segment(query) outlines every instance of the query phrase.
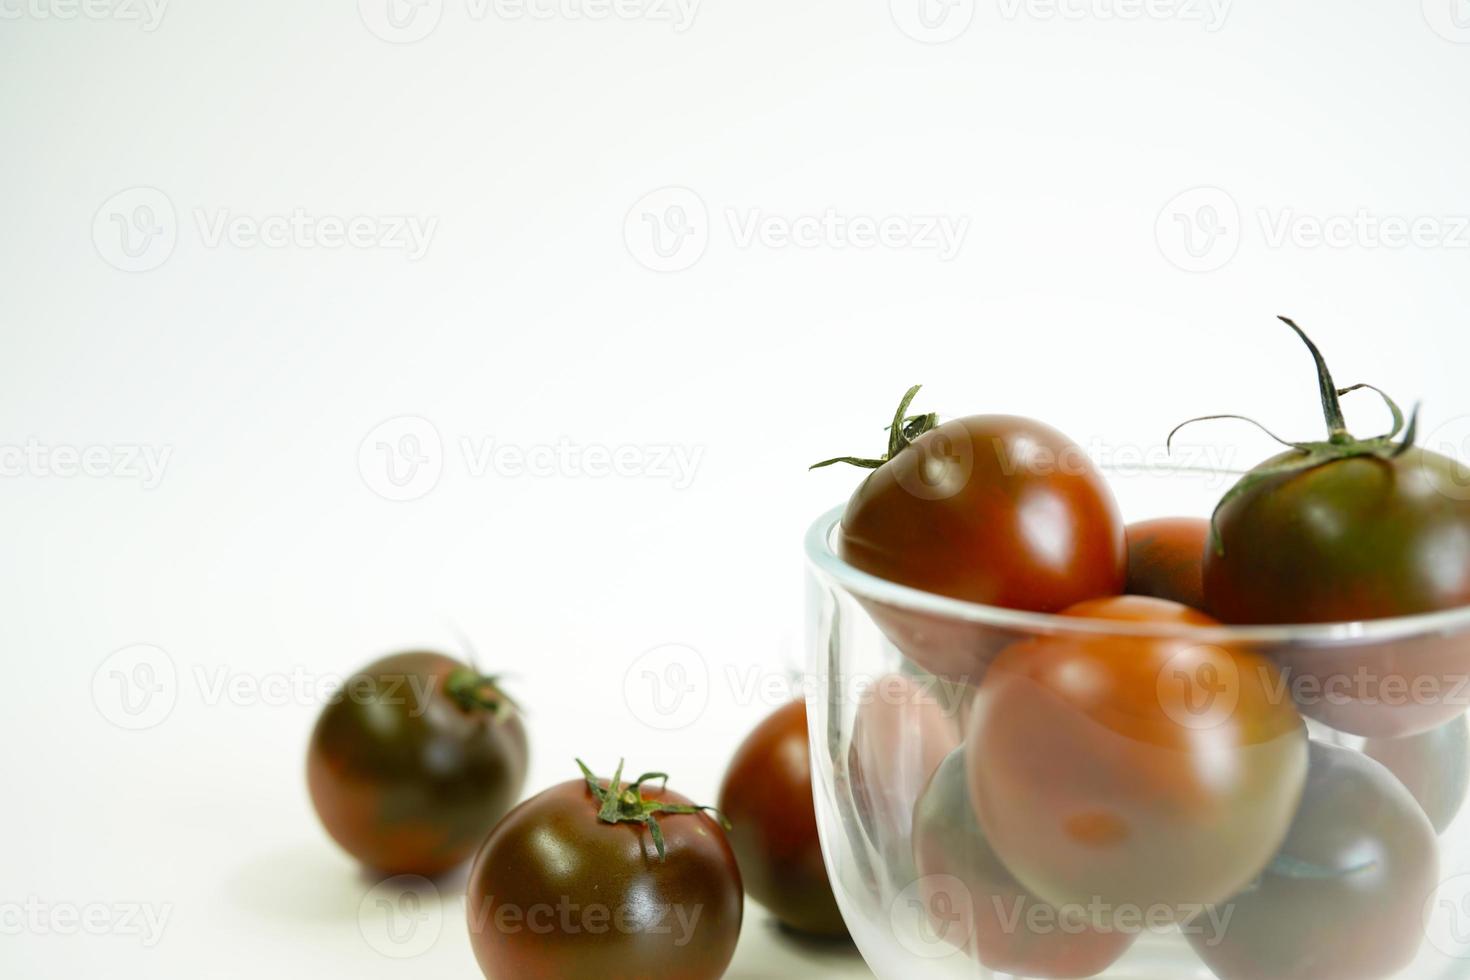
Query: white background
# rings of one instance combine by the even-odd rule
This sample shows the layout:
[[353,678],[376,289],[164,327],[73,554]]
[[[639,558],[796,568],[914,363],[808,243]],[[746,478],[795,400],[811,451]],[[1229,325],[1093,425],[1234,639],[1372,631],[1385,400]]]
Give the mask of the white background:
[[[5,541],[0,642],[9,694],[0,722],[0,906],[166,910],[161,942],[114,922],[94,937],[25,925],[0,934],[0,972],[9,977],[476,976],[457,913],[441,912],[442,933],[409,967],[377,949],[358,909],[371,884],[318,828],[304,790],[303,748],[322,695],[302,688],[409,645],[459,649],[456,627],[511,684],[532,715],[535,789],[576,775],[571,758],[670,770],[684,793],[711,800],[733,746],[780,697],[751,688],[801,663],[801,534],[815,515],[845,498],[859,474],[804,469],[821,456],[880,451],[885,419],[905,386],[922,381],[921,409],[1012,412],[1045,417],[1114,465],[1157,452],[1173,422],[1210,411],[1245,411],[1298,439],[1319,432],[1307,355],[1272,316],[1289,312],[1315,332],[1345,382],[1372,381],[1424,406],[1438,449],[1466,444],[1468,326],[1470,7],[1464,1],[1244,3],[1003,0],[903,0],[713,0],[594,20],[565,5],[543,20],[473,0],[432,1],[393,29],[384,0],[170,2],[157,23],[64,0],[0,0],[0,434]],[[753,908],[733,977],[863,975],[860,963],[784,943]],[[1124,494],[1129,516],[1203,508],[1219,489],[1182,476]],[[1230,426],[1191,434],[1200,461],[1247,466],[1269,450],[1263,438]],[[649,666],[695,677],[698,698],[663,716],[640,685]],[[537,475],[476,462],[485,445],[565,455]],[[132,732],[113,670],[165,686]],[[266,246],[244,233],[294,213],[325,224]],[[380,242],[400,216],[433,228],[423,255]],[[132,451],[170,454],[154,480],[117,461]],[[366,244],[330,246],[333,223],[361,217]],[[591,476],[583,464],[625,446],[624,475]],[[922,232],[939,215],[965,234],[946,252]],[[778,237],[830,212],[836,218],[799,247]],[[67,452],[94,448],[95,475],[64,474]],[[659,463],[669,446],[697,464],[686,481]],[[1366,399],[1351,414],[1364,430],[1383,426],[1384,412]],[[1418,243],[1392,245],[1393,227],[1418,219]],[[1329,246],[1310,237],[1322,223],[1346,235]],[[890,244],[863,239],[884,218]]]

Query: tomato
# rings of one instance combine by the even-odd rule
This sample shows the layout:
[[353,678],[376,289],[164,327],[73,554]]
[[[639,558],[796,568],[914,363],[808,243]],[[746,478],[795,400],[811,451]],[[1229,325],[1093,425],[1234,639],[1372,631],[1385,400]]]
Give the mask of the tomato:
[[1369,739],[1363,747],[1364,753],[1390,770],[1418,801],[1437,832],[1443,834],[1453,823],[1463,806],[1470,788],[1470,723],[1463,716],[1421,735],[1389,739]]
[[[1054,612],[1083,600],[1122,592],[1126,578],[1126,544],[1120,512],[1108,486],[1080,446],[1044,423],[1014,416],[977,415],[940,423],[934,415],[908,417],[904,414],[918,389],[908,391],[891,426],[888,453],[881,459],[841,458],[816,465],[845,462],[874,470],[852,494],[843,516],[837,542],[838,555],[854,567],[889,581],[960,600],[1031,611]],[[881,627],[907,655],[938,675],[975,680],[992,652],[987,634],[972,636],[935,617],[919,616],[873,603],[868,607]]]
[[903,415],[917,388],[906,396],[891,431],[889,455],[882,460],[843,460],[875,468],[850,499],[842,520],[839,547],[841,557],[858,568],[885,579],[946,596],[991,605],[1037,611],[1057,611],[1083,599],[1120,592],[1125,579],[1126,549],[1122,522],[1111,492],[1081,447],[1041,422],[1013,416],[977,415],[939,424],[931,415],[905,426]]
[[[1204,566],[1205,609],[1228,623],[1277,624],[1351,622],[1446,610],[1470,604],[1470,496],[1450,490],[1464,485],[1461,464],[1413,445],[1417,424],[1411,420],[1403,439],[1404,415],[1385,394],[1396,424],[1386,436],[1358,440],[1345,429],[1339,391],[1319,350],[1299,327],[1286,320],[1307,345],[1315,361],[1329,436],[1325,442],[1288,443],[1291,449],[1251,470],[1222,500],[1215,515],[1216,543],[1206,551]],[[1427,731],[1464,712],[1460,700],[1450,698],[1470,675],[1470,639],[1465,636],[1291,652],[1282,661],[1294,677],[1339,694],[1302,703],[1303,712],[1331,726],[1362,736],[1397,736]]]
[[944,758],[962,743],[958,716],[968,689],[957,689],[933,676],[908,676],[892,674],[881,677],[862,693],[854,721],[848,757],[850,781],[856,812],[872,846],[879,854],[890,874],[906,885],[911,879],[913,805]]
[[1014,878],[991,847],[977,823],[970,801],[963,748],[950,753],[937,769],[915,808],[912,838],[920,888],[919,896],[939,937],[960,948],[967,948],[989,971],[1038,978],[1083,978],[1097,975],[1121,957],[1136,937],[1121,930],[1097,927],[1080,914],[1065,915],[1041,902]]
[[1423,613],[1470,605],[1470,499],[1443,491],[1458,484],[1462,467],[1453,460],[1413,445],[1416,424],[1397,442],[1404,418],[1390,399],[1396,427],[1386,437],[1358,440],[1346,430],[1337,387],[1319,350],[1298,326],[1286,320],[1308,346],[1316,364],[1329,437],[1325,442],[1290,443],[1290,450],[1254,468],[1222,501],[1214,519],[1219,541],[1205,554],[1204,581],[1207,609],[1226,622],[1261,624],[1344,622]]
[[650,789],[645,785],[664,776],[651,773],[630,784],[621,782],[621,765],[611,781],[599,780],[583,767],[585,778],[556,785],[513,810],[486,839],[472,868],[466,890],[472,947],[485,977],[496,980],[719,980],[733,957],[741,926],[743,901],[740,871],[721,825],[687,799],[665,788]]
[[1203,608],[1203,560],[1210,536],[1210,521],[1199,518],[1165,518],[1135,523],[1127,528],[1128,552],[1128,574],[1126,590],[1129,594],[1168,599],[1198,609]]
[[1081,603],[1063,612],[1069,618],[1116,621],[1118,630],[1173,629],[1178,635],[1127,635],[1107,632],[1046,635],[1012,646],[995,660],[975,696],[967,741],[972,799],[984,834],[1013,874],[1031,893],[1060,909],[1098,907],[1092,919],[1100,924],[1140,913],[1183,915],[1193,905],[1219,901],[1237,892],[1267,865],[1286,834],[1301,794],[1308,760],[1305,724],[1275,682],[1276,670],[1267,659],[1247,651],[1199,644],[1187,637],[1189,628],[1219,625],[1202,613],[1159,598],[1118,597]]
[[1280,856],[1252,887],[1229,901],[1207,926],[1203,916],[1183,929],[1202,959],[1220,980],[1384,980],[1412,962],[1424,940],[1423,909],[1438,885],[1438,858],[1434,831],[1410,794],[1380,765],[1357,752],[1313,742],[1310,773],[1302,804]]
[[350,679],[319,716],[308,750],[308,783],[314,807],[328,832],[342,847],[369,867],[391,874],[437,875],[468,860],[491,827],[515,804],[523,789],[528,763],[527,737],[514,704],[500,691],[494,679],[438,653],[412,652],[381,658]]
[[728,837],[738,859],[746,892],[789,928],[820,936],[843,936],[848,934],[825,869],[815,815],[806,704],[794,701],[765,719],[738,748],[723,782],[719,806],[730,826]]

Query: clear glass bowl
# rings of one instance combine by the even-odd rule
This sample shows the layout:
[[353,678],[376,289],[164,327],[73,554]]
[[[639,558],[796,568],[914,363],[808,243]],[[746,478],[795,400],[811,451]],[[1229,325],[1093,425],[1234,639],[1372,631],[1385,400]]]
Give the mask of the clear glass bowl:
[[[1348,980],[1470,978],[1470,852],[1463,803],[1470,777],[1470,609],[1401,619],[1302,627],[1182,628],[1032,614],[967,603],[896,585],[846,565],[833,546],[842,508],[824,514],[808,532],[808,643],[813,690],[810,718],[817,811],[830,877],[855,941],[881,980],[1098,976],[1115,980]],[[1117,690],[1084,707],[1015,670],[1017,657],[1042,651],[1060,670],[1087,671],[1088,656],[1164,665],[1146,704],[1117,704]],[[1291,716],[1290,730],[1251,728],[1251,715],[1279,718]],[[1080,675],[1068,679],[1074,695],[1092,683]]]

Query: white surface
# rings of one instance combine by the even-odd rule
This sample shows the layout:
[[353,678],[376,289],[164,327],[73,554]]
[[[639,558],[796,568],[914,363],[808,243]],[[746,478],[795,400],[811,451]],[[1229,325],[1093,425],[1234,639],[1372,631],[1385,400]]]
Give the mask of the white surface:
[[[479,0],[445,0],[439,28],[412,45],[380,40],[382,8],[351,3],[173,1],[154,31],[125,20],[59,19],[67,0],[1,0],[0,95],[0,332],[0,444],[170,452],[161,478],[59,476],[33,458],[0,479],[6,531],[0,643],[10,694],[0,724],[6,803],[0,837],[0,903],[99,909],[100,936],[6,925],[0,967],[5,977],[403,976],[358,933],[357,904],[367,886],[318,830],[303,791],[302,751],[320,696],[306,689],[399,646],[453,646],[453,620],[493,666],[513,671],[534,723],[536,787],[572,776],[572,756],[669,769],[684,792],[709,799],[740,736],[783,695],[781,679],[800,662],[801,535],[811,518],[846,495],[857,474],[804,468],[824,455],[879,450],[884,418],[905,386],[924,381],[923,408],[1041,415],[1104,455],[1156,453],[1173,422],[1208,411],[1242,410],[1301,438],[1318,432],[1309,361],[1272,315],[1291,312],[1316,332],[1345,382],[1370,380],[1427,405],[1431,432],[1470,409],[1466,197],[1470,31],[1455,28],[1450,4],[1233,3],[1219,29],[1181,18],[1105,19],[1119,4],[970,3],[925,30],[906,0],[705,0],[687,30],[648,20],[474,18]],[[318,220],[417,218],[427,253],[317,244],[341,228],[252,246],[250,230],[297,211]],[[121,731],[112,669],[136,667],[134,644],[162,648],[177,674],[146,731]],[[1340,247],[1311,245],[1312,224],[1364,212],[1367,222],[1429,218],[1422,244],[1380,248],[1359,228]],[[806,971],[753,920],[737,976],[842,975],[842,966]],[[571,447],[545,476],[478,470],[470,446]],[[946,216],[958,252],[852,245],[886,217],[899,238]],[[1198,509],[1219,490],[1181,482],[1127,501],[1132,514]],[[430,464],[395,488],[378,447],[418,434]],[[1260,437],[1227,426],[1192,436],[1245,466],[1269,450]],[[474,977],[462,935],[449,928],[418,975]],[[781,229],[831,210],[847,222],[806,247],[779,247]],[[677,204],[694,223],[683,248],[657,252],[645,219],[673,223]],[[585,453],[628,445],[633,476],[587,477]],[[694,697],[655,710],[645,676],[678,678],[695,678]],[[126,908],[170,910],[156,945],[122,926]],[[160,232],[127,254],[115,221],[141,218]],[[664,446],[699,461],[689,485],[658,461]],[[1353,413],[1366,430],[1383,417],[1366,399]],[[1463,421],[1436,437],[1463,445]]]

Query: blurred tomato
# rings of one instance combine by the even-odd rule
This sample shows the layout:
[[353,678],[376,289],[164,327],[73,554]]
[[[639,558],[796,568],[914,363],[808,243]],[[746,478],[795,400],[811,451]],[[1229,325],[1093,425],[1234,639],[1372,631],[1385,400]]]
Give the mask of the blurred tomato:
[[873,847],[881,854],[890,871],[907,883],[912,851],[911,836],[915,802],[944,758],[962,743],[958,717],[966,690],[935,677],[891,674],[881,677],[863,693],[855,718],[849,754],[849,771],[857,813]]
[[1410,794],[1380,765],[1357,752],[1313,742],[1310,769],[1302,805],[1279,856],[1252,887],[1231,899],[1215,915],[1187,923],[1184,931],[1204,962],[1223,980],[1385,980],[1412,962],[1424,940],[1423,909],[1438,885],[1437,843],[1431,826]]
[[1364,753],[1390,770],[1418,801],[1437,832],[1443,834],[1451,825],[1463,807],[1470,788],[1470,723],[1463,716],[1423,734],[1393,739],[1369,739],[1363,747]]
[[392,874],[436,875],[464,862],[521,795],[528,766],[527,738],[514,704],[499,690],[495,681],[444,655],[415,651],[383,658],[351,677],[323,711],[312,734],[308,754],[308,781],[312,801],[326,829],[344,849],[375,870]]
[[1209,520],[1200,518],[1164,518],[1132,524],[1127,527],[1128,553],[1128,577],[1126,590],[1129,594],[1167,599],[1198,609],[1203,609],[1203,559],[1211,532]]
[[764,720],[738,749],[723,782],[719,806],[729,825],[728,836],[739,862],[746,892],[785,925],[800,932],[825,936],[844,936],[847,931],[833,894],[822,855],[815,814],[806,704],[794,701]]
[[[1281,843],[1296,809],[1306,775],[1306,727],[1277,684],[1273,664],[1250,652],[1200,644],[1188,638],[1187,629],[1219,625],[1204,614],[1162,599],[1118,597],[1081,603],[1064,612],[1066,617],[1110,621],[1119,632],[1046,636],[1015,645],[997,658],[975,696],[967,744],[973,800],[985,835],[1012,873],[1031,892],[1056,907],[1102,907],[1094,921],[1160,907],[1182,916],[1191,905],[1219,901],[1238,892],[1265,867]],[[1183,631],[1171,636],[1123,635],[1131,627]]]
[[920,889],[919,896],[939,938],[959,948],[967,948],[988,970],[1034,978],[1086,978],[1100,973],[1122,956],[1134,941],[1134,935],[1089,923],[1082,911],[1060,912],[1031,895],[1009,872],[989,844],[976,821],[970,801],[964,750],[959,748],[944,759],[915,808],[913,834],[914,856]]

